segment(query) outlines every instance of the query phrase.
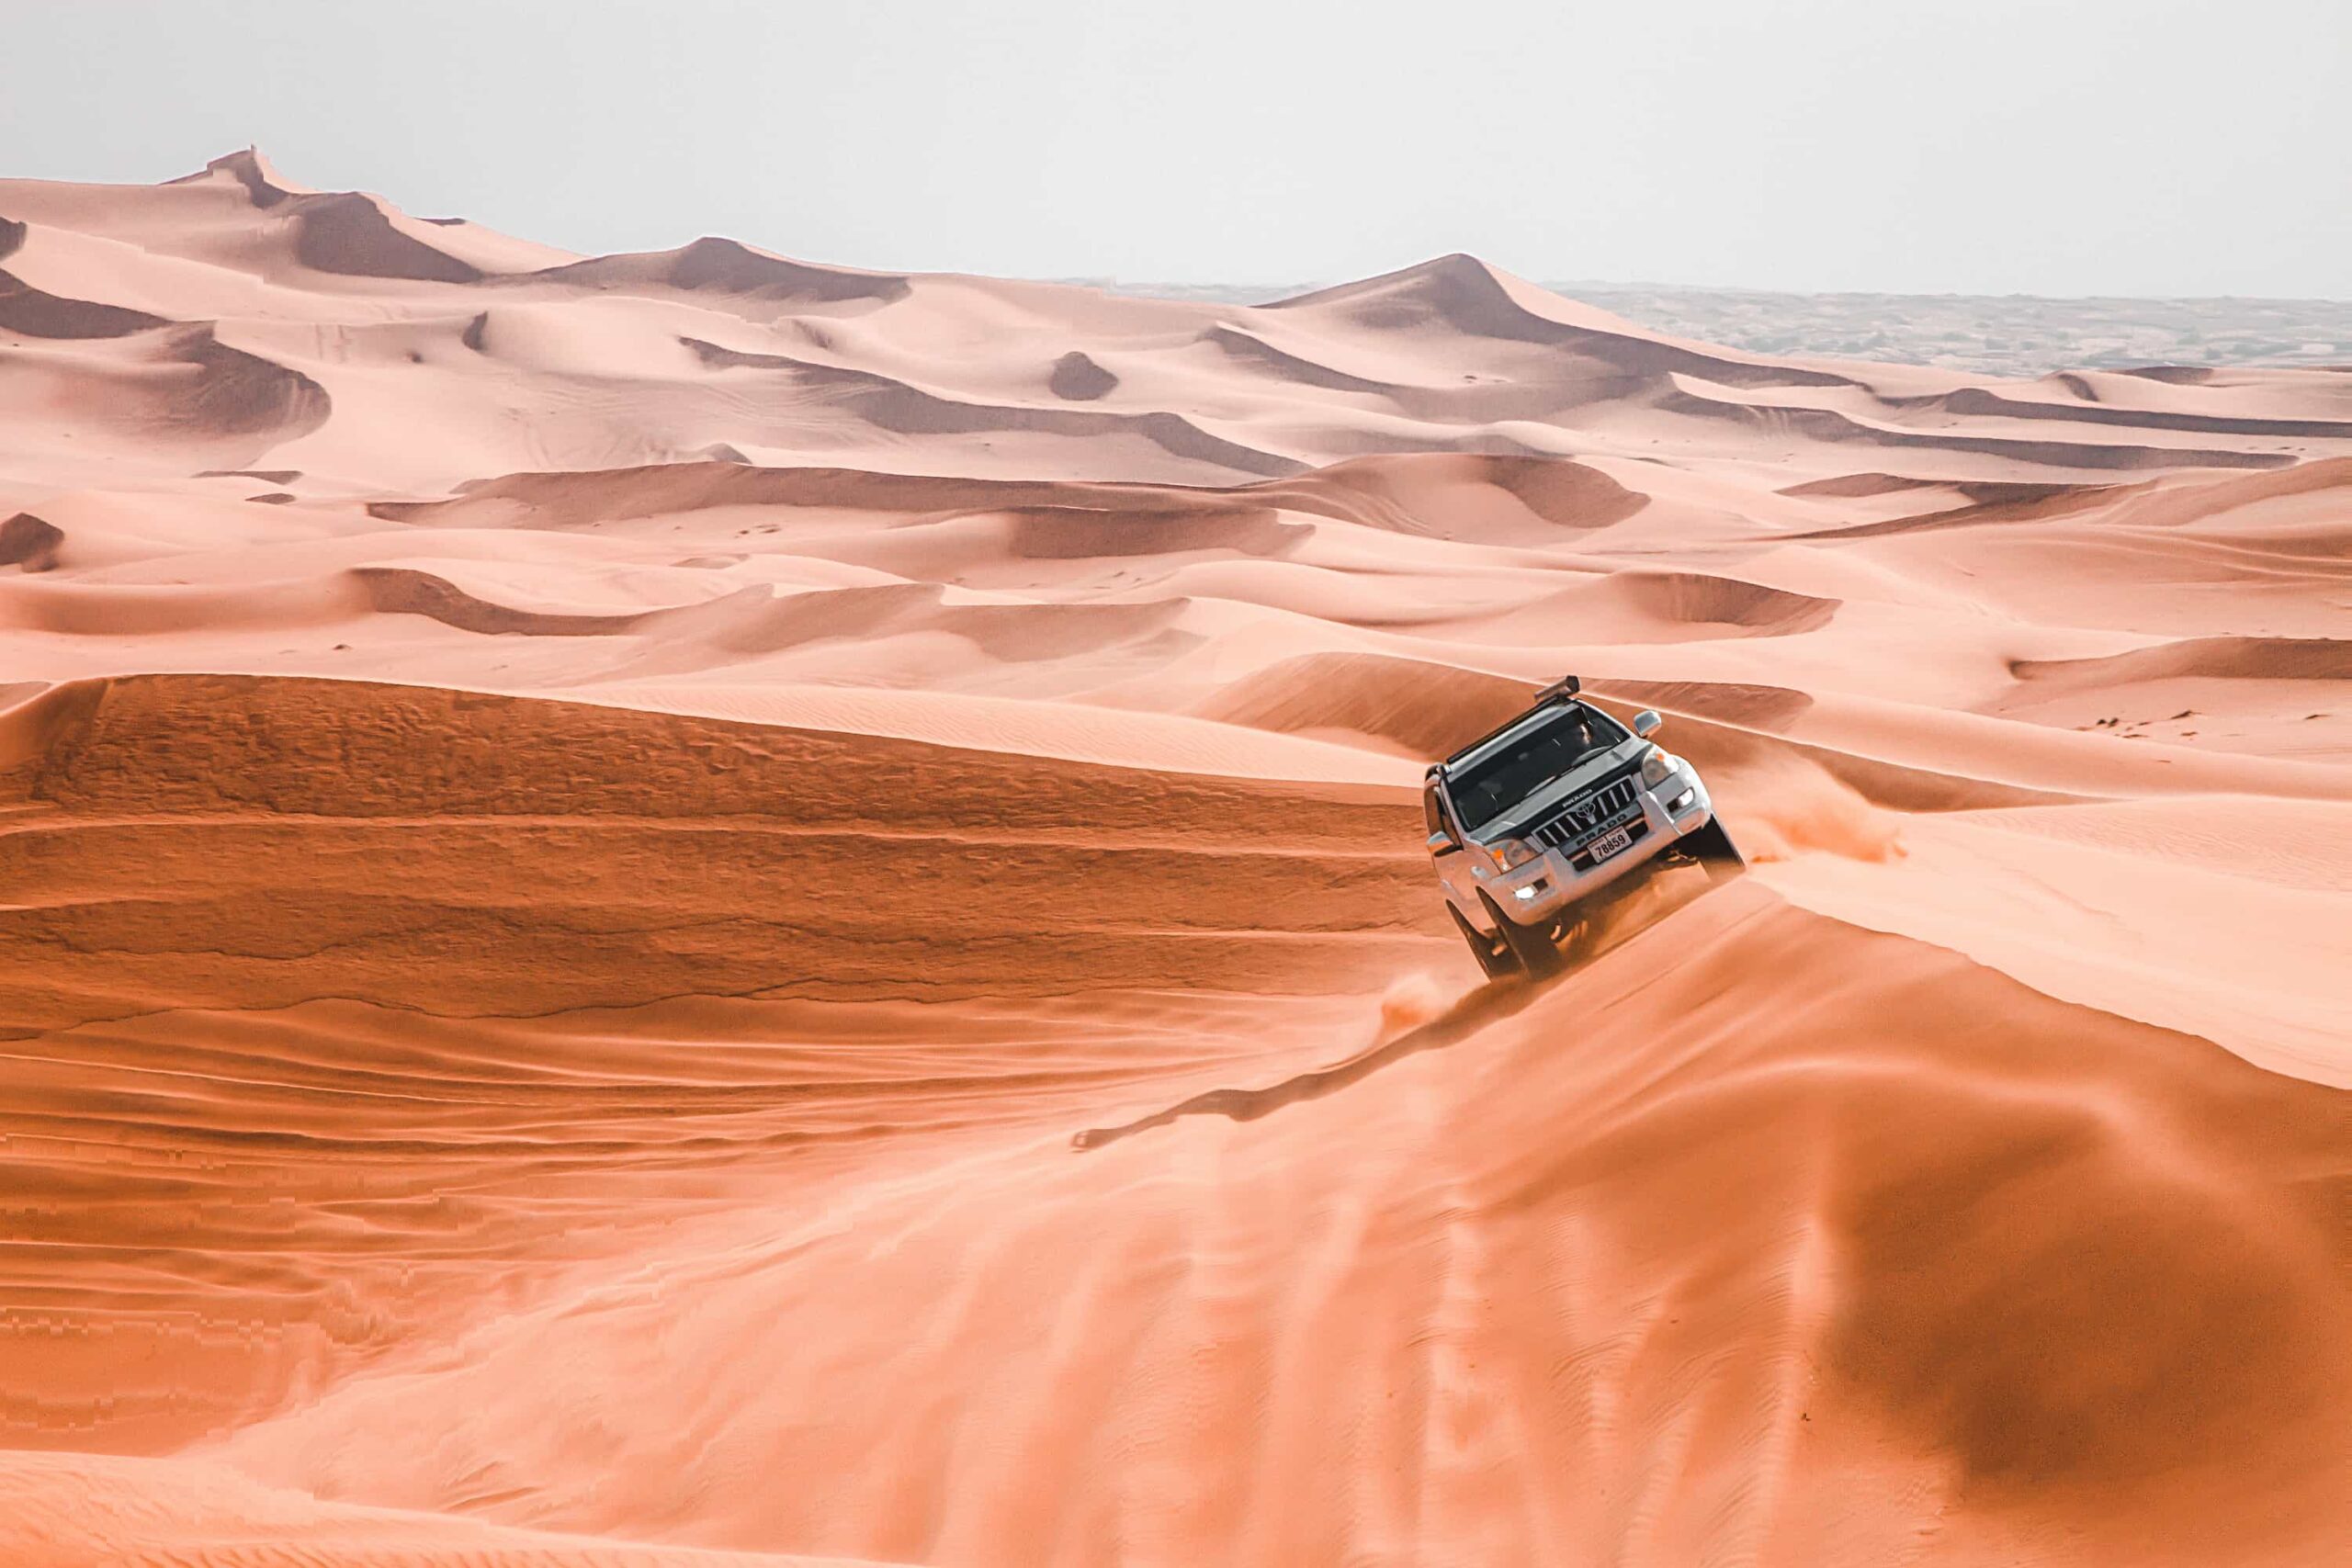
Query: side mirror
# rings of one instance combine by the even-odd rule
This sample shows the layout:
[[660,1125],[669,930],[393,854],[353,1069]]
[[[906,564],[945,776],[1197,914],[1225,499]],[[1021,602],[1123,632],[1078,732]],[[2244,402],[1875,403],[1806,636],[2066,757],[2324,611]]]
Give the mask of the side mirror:
[[1450,833],[1442,830],[1429,834],[1426,844],[1429,852],[1432,857],[1448,852],[1457,847],[1455,840]]
[[1635,716],[1633,721],[1633,728],[1637,737],[1646,739],[1662,728],[1663,720],[1655,710],[1643,710]]

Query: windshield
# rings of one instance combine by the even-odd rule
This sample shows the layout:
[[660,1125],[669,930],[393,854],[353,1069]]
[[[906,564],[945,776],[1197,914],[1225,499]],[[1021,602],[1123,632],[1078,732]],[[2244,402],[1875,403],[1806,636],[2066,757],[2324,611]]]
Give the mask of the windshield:
[[1545,784],[1564,775],[1625,739],[1628,733],[1608,716],[1577,702],[1561,707],[1535,727],[1518,734],[1475,761],[1447,774],[1449,793],[1466,827],[1476,834]]

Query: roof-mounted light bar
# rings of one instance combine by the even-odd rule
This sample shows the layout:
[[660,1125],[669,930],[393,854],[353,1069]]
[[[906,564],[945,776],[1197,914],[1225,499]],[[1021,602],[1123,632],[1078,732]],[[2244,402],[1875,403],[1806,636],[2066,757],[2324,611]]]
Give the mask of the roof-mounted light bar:
[[[1449,763],[1475,750],[1525,721],[1530,715],[1555,702],[1574,698],[1581,690],[1579,677],[1568,675],[1542,689],[1530,703],[1529,707],[1502,725],[1457,750],[1445,761]],[[1438,773],[1445,764],[1431,764],[1427,772],[1430,777]]]

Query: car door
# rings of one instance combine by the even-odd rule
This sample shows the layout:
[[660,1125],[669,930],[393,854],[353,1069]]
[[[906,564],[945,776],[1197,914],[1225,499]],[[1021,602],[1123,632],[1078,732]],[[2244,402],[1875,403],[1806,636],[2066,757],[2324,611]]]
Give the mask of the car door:
[[1431,777],[1425,785],[1424,807],[1433,867],[1450,902],[1481,931],[1492,924],[1483,916],[1469,850],[1445,798],[1441,781]]

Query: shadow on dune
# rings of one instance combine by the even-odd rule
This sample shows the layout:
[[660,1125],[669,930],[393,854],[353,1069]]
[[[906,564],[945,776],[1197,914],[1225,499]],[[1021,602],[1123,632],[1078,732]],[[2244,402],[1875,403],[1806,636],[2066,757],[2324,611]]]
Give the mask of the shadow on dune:
[[1459,1000],[1438,1018],[1340,1063],[1306,1072],[1260,1089],[1222,1088],[1197,1094],[1153,1114],[1117,1125],[1082,1130],[1071,1138],[1072,1148],[1081,1152],[1103,1146],[1141,1133],[1166,1126],[1186,1116],[1216,1115],[1239,1122],[1253,1122],[1284,1107],[1338,1092],[1407,1057],[1459,1043],[1529,1006],[1544,988],[1518,979],[1489,983]]
[[[923,522],[986,513],[1048,522],[1015,529],[1014,549],[1057,558],[1076,550],[1069,524],[1082,527],[1088,555],[1119,555],[1215,547],[1273,554],[1304,527],[1282,513],[1424,537],[1510,539],[1539,545],[1621,523],[1646,507],[1648,498],[1574,458],[1450,452],[1392,453],[1348,458],[1285,478],[1222,485],[1125,480],[1020,479],[908,474],[830,467],[757,468],[721,444],[705,459],[595,470],[520,471],[461,483],[447,500],[368,502],[371,518],[425,526],[585,529],[729,507],[788,507],[910,515]],[[1158,417],[1064,411],[1059,421],[1111,421],[1105,428],[1141,427]]]
[[1962,434],[1948,431],[1919,431],[1867,423],[1833,409],[1800,406],[1758,406],[1679,388],[1657,396],[1653,406],[1667,412],[1741,425],[1779,437],[1882,449],[1964,453],[1999,457],[2040,467],[2109,470],[2144,470],[2189,467],[2271,469],[2290,468],[2297,460],[2290,453],[2169,446],[2136,443],[1993,434]]
[[317,381],[284,365],[220,342],[215,322],[175,321],[129,308],[48,293],[0,269],[0,332],[63,343],[137,338],[119,357],[94,363],[77,374],[102,406],[152,428],[220,436],[270,434],[287,440],[314,431],[325,423],[331,409],[329,394]]
[[675,250],[598,256],[528,274],[532,281],[574,283],[600,289],[656,288],[790,306],[853,304],[886,305],[906,298],[911,290],[908,276],[791,260],[725,238],[706,236]]
[[1891,406],[1906,411],[1930,410],[1971,416],[1995,416],[2206,434],[2293,438],[2342,439],[2352,435],[2352,422],[2179,412],[2139,408],[2085,407],[2078,404],[2056,404],[2003,396],[1984,388],[1972,387],[1922,397],[1889,400]]
[[1197,1094],[1161,1111],[1125,1123],[1074,1134],[1071,1146],[1081,1153],[1195,1115],[1218,1115],[1238,1122],[1254,1122],[1287,1106],[1333,1094],[1410,1056],[1458,1044],[1519,1012],[1632,939],[1672,918],[1706,891],[1705,885],[1663,867],[1654,867],[1628,895],[1613,901],[1596,921],[1598,929],[1571,946],[1570,966],[1563,975],[1533,983],[1521,976],[1491,981],[1464,995],[1437,1017],[1340,1063],[1306,1071],[1262,1088],[1222,1088]]
[[741,371],[785,378],[787,389],[849,408],[881,429],[899,434],[925,436],[1019,433],[1085,437],[1124,434],[1138,436],[1173,457],[1261,478],[1283,478],[1307,470],[1308,464],[1283,455],[1218,436],[1187,415],[1165,410],[1096,412],[945,396],[879,372],[830,366],[781,355],[739,351],[688,336],[678,340],[714,372]]
[[0,566],[18,566],[28,574],[51,570],[57,563],[57,554],[65,536],[55,525],[29,513],[18,512],[0,524]]
[[2181,639],[2106,657],[2063,660],[2014,660],[2008,665],[2012,675],[2024,683],[2045,682],[2063,687],[2113,688],[2143,681],[2191,679],[2306,681],[2323,682],[2352,681],[2352,639],[2236,636]]
[[99,339],[119,337],[171,324],[165,318],[120,306],[56,296],[30,286],[13,274],[0,270],[0,330],[42,339]]

